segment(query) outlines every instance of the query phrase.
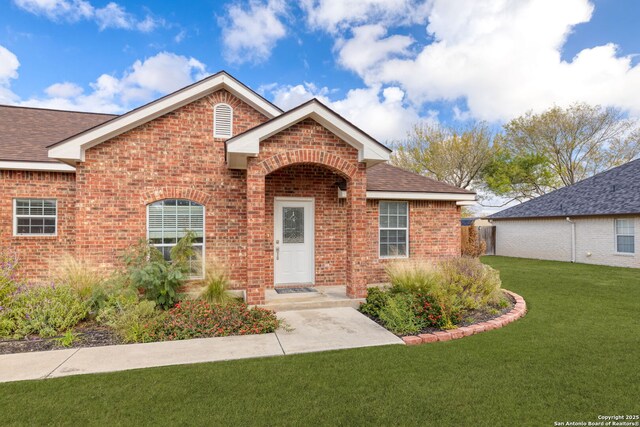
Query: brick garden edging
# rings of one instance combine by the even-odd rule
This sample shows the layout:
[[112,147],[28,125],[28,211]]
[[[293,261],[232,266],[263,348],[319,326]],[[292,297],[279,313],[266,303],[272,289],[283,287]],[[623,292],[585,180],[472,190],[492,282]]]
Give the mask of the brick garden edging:
[[525,300],[519,295],[507,290],[503,291],[514,298],[516,303],[513,309],[509,312],[494,319],[484,322],[454,329],[426,334],[422,334],[415,336],[406,336],[402,338],[406,345],[414,345],[442,341],[448,341],[461,338],[491,330],[500,328],[524,316],[527,310]]

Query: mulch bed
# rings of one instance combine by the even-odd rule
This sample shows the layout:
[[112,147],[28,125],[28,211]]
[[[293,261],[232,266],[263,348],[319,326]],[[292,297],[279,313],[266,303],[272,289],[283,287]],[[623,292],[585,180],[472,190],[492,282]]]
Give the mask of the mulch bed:
[[[479,323],[485,322],[499,317],[511,311],[514,307],[516,303],[513,297],[505,292],[504,294],[509,304],[508,306],[494,314],[481,310],[473,310],[464,314],[463,321],[456,325],[457,328],[468,326]],[[402,335],[395,334],[401,338],[404,336],[410,336],[422,334],[428,334],[446,330],[430,327],[428,328],[424,328],[420,331],[415,333]],[[383,327],[384,327],[381,321],[377,318],[364,313],[362,313]]]
[[92,322],[84,322],[75,327],[73,332],[78,336],[70,347],[62,347],[56,340],[57,336],[52,338],[28,337],[27,339],[11,340],[0,340],[0,354],[5,354],[42,351],[65,349],[66,348],[94,347],[119,344],[123,343],[114,332],[109,328]]

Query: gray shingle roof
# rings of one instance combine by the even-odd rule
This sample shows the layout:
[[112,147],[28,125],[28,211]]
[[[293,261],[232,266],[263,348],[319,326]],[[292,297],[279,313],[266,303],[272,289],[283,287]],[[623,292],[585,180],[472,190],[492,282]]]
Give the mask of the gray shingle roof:
[[585,216],[640,214],[640,159],[638,159],[601,173],[570,186],[562,188],[489,216],[490,219],[527,218],[548,217]]

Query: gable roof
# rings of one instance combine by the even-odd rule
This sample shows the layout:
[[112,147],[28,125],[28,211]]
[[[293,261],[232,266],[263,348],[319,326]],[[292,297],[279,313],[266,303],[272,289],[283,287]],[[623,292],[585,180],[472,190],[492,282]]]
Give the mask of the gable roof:
[[303,120],[310,118],[317,122],[337,136],[358,150],[359,160],[371,165],[388,161],[391,150],[315,98],[284,113],[242,133],[226,141],[227,161],[230,168],[245,169],[248,157],[254,157],[258,155],[260,142]]
[[86,130],[49,146],[49,157],[62,160],[69,163],[73,163],[84,160],[84,154],[85,150],[172,111],[218,90],[223,89],[227,90],[269,118],[273,118],[282,114],[282,110],[246,86],[224,71],[221,71],[198,82],[158,99],[111,120]]
[[[4,168],[11,163],[15,169],[62,170],[68,170],[68,166],[48,157],[48,151],[47,146],[56,141],[63,139],[110,120],[117,116],[109,114],[101,114],[16,106],[0,105],[0,165]],[[39,165],[28,165],[32,162],[43,163]]]
[[640,214],[640,159],[638,159],[601,173],[570,186],[562,188],[489,216],[490,219],[531,218],[581,216],[621,215],[626,214]]

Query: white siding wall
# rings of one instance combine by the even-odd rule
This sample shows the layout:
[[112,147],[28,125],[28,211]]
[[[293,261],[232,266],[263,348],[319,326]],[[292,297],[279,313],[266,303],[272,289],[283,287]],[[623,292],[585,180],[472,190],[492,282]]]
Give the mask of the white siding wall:
[[525,219],[521,220],[502,220],[493,222],[496,227],[496,255],[550,260],[571,261],[571,230],[570,225],[565,219],[536,219],[532,220]]
[[[494,221],[496,228],[496,255],[564,261],[571,261],[571,224],[564,219],[534,219],[530,220],[508,220]],[[576,224],[576,262],[640,268],[640,216],[636,216],[635,221],[635,255],[616,254],[615,243],[614,217],[605,217],[571,218]]]

